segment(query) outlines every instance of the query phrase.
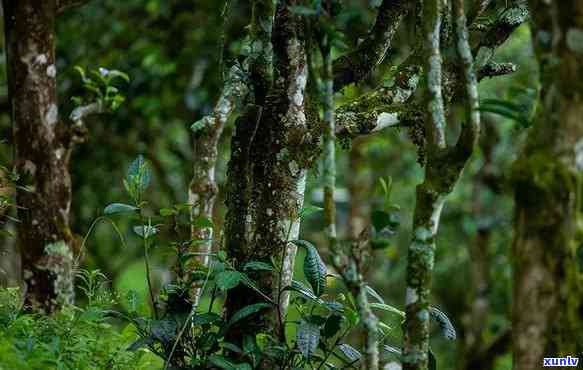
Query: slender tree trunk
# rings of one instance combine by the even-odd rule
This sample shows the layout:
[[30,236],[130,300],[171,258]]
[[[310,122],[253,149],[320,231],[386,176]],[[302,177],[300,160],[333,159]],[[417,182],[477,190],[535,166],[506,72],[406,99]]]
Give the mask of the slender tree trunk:
[[8,70],[9,97],[11,101],[15,150],[15,167],[27,189],[17,188],[16,200],[18,207],[17,242],[22,258],[24,282],[26,286],[26,304],[50,313],[63,304],[73,302],[73,256],[72,251],[73,237],[69,228],[69,214],[71,198],[71,184],[69,172],[70,145],[65,128],[59,120],[56,85],[55,50],[55,34],[56,0],[20,0],[3,2]]
[[406,312],[403,359],[403,368],[407,370],[426,370],[428,366],[429,336],[429,298],[437,233],[442,210],[447,196],[453,189],[467,161],[471,155],[479,134],[479,124],[477,83],[468,36],[463,0],[455,0],[453,5],[456,28],[457,50],[462,67],[466,99],[466,117],[468,121],[463,124],[460,136],[455,146],[448,147],[445,134],[445,109],[442,91],[442,60],[440,48],[441,23],[444,10],[441,0],[424,1],[423,12],[427,84],[425,129],[427,157],[424,182],[417,186],[412,239],[408,253],[406,284]]
[[[231,115],[248,93],[248,88],[244,80],[244,73],[236,64],[230,70],[222,92],[211,115],[205,117],[195,125],[195,131],[193,141],[194,156],[193,169],[193,177],[190,184],[189,195],[189,204],[191,204],[191,218],[193,222],[191,237],[195,242],[192,247],[193,251],[198,254],[194,259],[198,265],[194,269],[208,266],[210,254],[212,250],[213,240],[213,228],[196,221],[198,219],[212,220],[215,201],[218,193],[218,189],[215,178],[215,171],[218,155],[218,146],[225,124]],[[192,299],[194,305],[198,305],[202,290],[199,284],[195,283]]]
[[349,240],[356,240],[369,223],[370,206],[369,201],[369,197],[371,186],[370,170],[365,160],[364,147],[366,143],[366,139],[357,139],[352,142],[352,144],[349,155],[349,170],[351,175],[348,179],[349,203],[348,234]]
[[542,366],[544,357],[572,356],[581,357],[583,350],[583,325],[581,319],[583,308],[583,277],[580,260],[582,251],[581,211],[583,156],[583,47],[579,37],[583,31],[583,4],[579,1],[530,1],[533,23],[532,31],[534,48],[540,64],[541,82],[541,104],[523,152],[513,166],[513,180],[515,188],[515,235],[513,247],[514,284],[513,292],[513,367],[518,370],[534,369]]

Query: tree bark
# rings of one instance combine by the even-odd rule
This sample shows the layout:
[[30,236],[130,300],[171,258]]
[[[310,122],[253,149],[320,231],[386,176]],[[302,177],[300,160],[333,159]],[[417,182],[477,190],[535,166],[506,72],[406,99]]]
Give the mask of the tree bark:
[[[270,262],[272,256],[281,262],[288,271],[293,271],[293,257],[287,242],[296,237],[299,230],[298,216],[303,203],[306,169],[314,161],[315,140],[308,126],[305,93],[308,74],[304,36],[301,18],[288,9],[297,2],[289,0],[277,5],[273,34],[274,66],[273,84],[268,91],[263,102],[256,97],[256,103],[262,107],[262,113],[255,136],[249,150],[249,173],[248,201],[242,203],[244,209],[227,217],[227,223],[234,225],[243,223],[249,226],[246,239],[242,239],[232,232],[226,232],[226,245],[228,254],[239,267],[251,260]],[[274,308],[250,317],[239,325],[231,340],[238,344],[243,338],[237,332],[252,336],[259,332],[268,332],[280,328],[277,322],[278,314]],[[241,286],[228,292],[226,304],[227,318],[246,305],[266,301],[263,297],[251,289]],[[267,272],[258,272],[252,276],[261,290],[275,301],[280,300],[278,288],[274,274]],[[228,197],[234,200],[240,195],[231,193]],[[238,240],[238,244],[231,241]]]
[[426,370],[428,366],[429,336],[429,299],[437,233],[442,210],[447,196],[453,189],[475,147],[479,133],[480,119],[478,107],[477,81],[468,36],[463,0],[455,0],[453,5],[456,28],[456,42],[465,88],[467,122],[463,124],[460,136],[455,146],[448,147],[445,134],[446,123],[442,79],[442,59],[440,50],[442,7],[441,0],[424,1],[423,17],[424,21],[426,69],[426,108],[425,127],[427,158],[424,182],[417,186],[412,239],[408,252],[406,283],[406,316],[404,334],[403,370]]
[[69,228],[69,214],[71,198],[71,182],[69,172],[70,146],[71,142],[67,130],[59,120],[56,84],[55,51],[55,32],[56,0],[21,0],[17,1],[3,1],[7,52],[9,96],[11,101],[15,150],[15,166],[26,188],[18,187],[16,197],[18,207],[17,242],[22,258],[24,282],[26,286],[26,303],[34,308],[52,312],[62,305],[73,301],[73,237]]
[[583,70],[583,47],[579,37],[583,31],[583,4],[579,1],[535,1],[529,3],[533,15],[532,40],[540,66],[541,80],[541,104],[523,152],[513,167],[513,181],[515,188],[515,234],[513,246],[513,367],[518,370],[538,368],[543,365],[543,357],[580,356],[583,350],[583,325],[580,318],[583,308],[583,276],[580,263],[581,253],[581,182],[583,166],[583,84],[581,77]]

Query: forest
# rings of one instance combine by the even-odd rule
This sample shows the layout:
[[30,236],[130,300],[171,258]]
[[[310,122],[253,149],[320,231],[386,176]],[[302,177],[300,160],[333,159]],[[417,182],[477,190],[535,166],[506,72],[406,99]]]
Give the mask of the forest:
[[583,361],[583,110],[583,0],[0,0],[0,370],[154,369],[299,370],[533,370],[545,367],[581,368]]

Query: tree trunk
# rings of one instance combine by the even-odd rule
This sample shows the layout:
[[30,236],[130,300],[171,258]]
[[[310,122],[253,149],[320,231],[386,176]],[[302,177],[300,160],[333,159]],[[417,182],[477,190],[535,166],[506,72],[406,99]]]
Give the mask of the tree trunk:
[[9,94],[12,107],[13,131],[15,150],[15,166],[25,188],[17,188],[16,200],[18,207],[17,242],[22,258],[24,282],[26,286],[26,304],[50,313],[63,304],[73,302],[73,271],[72,236],[69,226],[69,213],[71,198],[71,182],[68,170],[70,154],[70,147],[66,128],[59,122],[56,85],[55,50],[55,27],[56,5],[55,0],[20,0],[3,2],[4,8]]
[[[273,34],[274,66],[274,82],[263,99],[261,94],[255,94],[257,104],[261,110],[255,136],[249,135],[252,130],[240,130],[248,132],[241,148],[232,147],[233,154],[237,151],[248,152],[248,168],[242,174],[244,179],[233,177],[235,172],[229,174],[227,229],[225,233],[226,246],[229,257],[241,268],[246,261],[255,260],[270,262],[271,256],[284,263],[286,271],[294,271],[288,241],[299,233],[298,215],[302,205],[305,185],[306,167],[312,163],[315,144],[307,124],[305,91],[308,74],[305,45],[300,17],[291,13],[288,7],[296,1],[287,1],[279,4],[276,11]],[[271,309],[251,317],[232,331],[230,340],[235,343],[241,342],[243,333],[253,336],[260,331],[268,332],[280,327],[277,322],[282,318],[275,310]],[[248,288],[241,286],[228,292],[226,304],[227,318],[244,306],[265,301],[265,297]],[[277,274],[259,272],[253,276],[261,290],[275,301],[279,300],[279,284],[274,278]],[[241,166],[232,160],[229,169]],[[257,114],[253,114],[243,121],[256,119]],[[251,122],[238,122],[252,128]],[[254,88],[261,91],[263,84]]]
[[480,118],[478,110],[478,100],[477,83],[471,50],[469,43],[463,0],[455,0],[453,5],[456,28],[456,43],[462,71],[466,101],[466,113],[467,123],[463,124],[459,138],[454,146],[448,146],[446,140],[446,130],[445,107],[442,91],[442,59],[440,47],[441,25],[443,10],[441,0],[430,0],[423,3],[426,65],[426,108],[425,127],[427,158],[424,182],[417,186],[412,239],[408,252],[406,284],[406,317],[404,330],[403,370],[424,370],[428,369],[429,335],[429,302],[436,241],[441,214],[447,195],[451,193],[476,145],[480,127]]
[[581,173],[583,166],[583,85],[581,78],[583,71],[583,46],[580,40],[583,27],[583,4],[579,1],[530,1],[533,18],[533,45],[540,64],[542,92],[540,109],[530,131],[525,149],[513,166],[513,181],[515,188],[515,234],[513,246],[514,283],[513,288],[513,369],[522,370],[538,368],[543,365],[543,357],[580,356],[583,350],[583,325],[580,320],[583,309],[583,276],[580,262],[582,237],[580,220],[581,204]]

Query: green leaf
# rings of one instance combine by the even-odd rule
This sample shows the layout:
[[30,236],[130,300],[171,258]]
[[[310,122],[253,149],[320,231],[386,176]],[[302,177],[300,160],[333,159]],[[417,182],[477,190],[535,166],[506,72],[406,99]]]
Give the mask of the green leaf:
[[225,356],[217,355],[211,355],[209,358],[209,362],[213,364],[215,366],[221,369],[228,370],[234,370],[236,369],[236,365],[231,362],[224,357]]
[[406,314],[402,311],[392,306],[386,304],[378,303],[369,303],[370,307],[373,308],[379,309],[396,314],[404,318]]
[[268,263],[260,261],[250,261],[245,264],[243,268],[244,271],[250,270],[255,271],[273,271],[274,269],[272,265]]
[[151,170],[149,165],[142,155],[139,155],[130,165],[128,169],[127,181],[130,185],[134,185],[139,192],[143,192],[148,186],[150,182],[151,178]]
[[456,337],[456,332],[455,328],[445,313],[434,307],[429,307],[429,310],[431,318],[436,321],[439,326],[441,332],[444,337],[449,340],[455,340],[457,336]]
[[146,239],[151,237],[157,234],[159,232],[158,231],[157,227],[148,225],[144,225],[146,226],[134,226],[133,229],[134,233],[141,237]]
[[302,320],[297,330],[296,341],[299,349],[303,356],[308,359],[314,354],[317,348],[320,338],[320,327],[313,323],[308,321]]
[[104,212],[105,215],[117,214],[122,213],[126,213],[135,212],[139,210],[139,208],[131,205],[120,203],[112,203],[105,207]]
[[284,288],[283,290],[291,290],[299,293],[306,298],[319,303],[323,303],[323,301],[316,296],[309,288],[300,282],[296,280],[292,280],[292,282],[290,286]]
[[304,274],[307,280],[311,285],[316,296],[321,296],[326,288],[326,279],[327,269],[318,252],[314,245],[304,240],[295,240],[293,243],[306,249],[306,254],[304,260]]
[[302,208],[299,214],[299,218],[302,219],[305,217],[309,216],[318,212],[323,211],[323,208],[311,205],[306,205],[306,206]]
[[129,83],[130,82],[130,78],[129,75],[121,71],[117,70],[109,70],[108,73],[108,77],[112,80],[119,77]]
[[360,359],[362,356],[360,352],[348,344],[342,343],[337,347],[340,352],[351,362],[354,362]]
[[366,284],[365,288],[368,294],[377,300],[378,303],[385,304],[385,302],[381,295],[372,288],[371,286],[367,285]]
[[192,325],[196,326],[203,325],[207,325],[222,320],[221,316],[215,313],[210,312],[208,313],[196,314],[192,319]]
[[255,304],[246,306],[235,312],[226,325],[221,329],[219,333],[219,337],[224,336],[233,325],[239,321],[262,310],[266,308],[271,307],[271,305],[266,303],[259,303]]
[[140,338],[133,342],[127,349],[127,351],[134,352],[142,348],[154,343],[154,342],[153,338],[149,337],[143,337],[145,338]]
[[223,271],[216,275],[215,281],[217,286],[224,291],[231,289],[235,287],[240,284],[241,278],[241,273],[234,271]]
[[324,326],[323,333],[322,333],[324,337],[329,338],[330,338],[337,334],[341,328],[342,316],[337,314],[331,314],[327,319]]

